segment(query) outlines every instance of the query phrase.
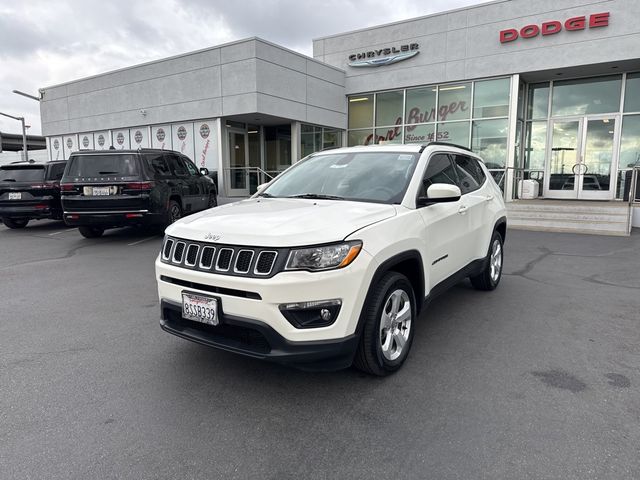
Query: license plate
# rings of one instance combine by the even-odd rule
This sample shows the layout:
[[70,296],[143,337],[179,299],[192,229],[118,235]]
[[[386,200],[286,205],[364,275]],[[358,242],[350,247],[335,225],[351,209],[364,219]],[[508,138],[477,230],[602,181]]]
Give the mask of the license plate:
[[190,293],[182,293],[182,316],[187,319],[215,326],[219,324],[218,309],[218,302],[216,298]]
[[106,196],[110,195],[111,191],[111,187],[93,187],[93,191],[92,192],[93,196]]
[[9,193],[8,195],[8,199],[11,200],[19,200],[22,198],[22,194],[19,192],[17,193]]

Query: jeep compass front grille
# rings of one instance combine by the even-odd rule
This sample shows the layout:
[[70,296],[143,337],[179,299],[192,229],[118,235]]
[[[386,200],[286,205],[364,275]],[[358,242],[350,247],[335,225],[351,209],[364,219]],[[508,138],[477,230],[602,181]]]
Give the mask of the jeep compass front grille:
[[250,247],[227,245],[213,245],[208,243],[177,239],[168,237],[163,244],[161,258],[162,262],[172,264],[184,268],[224,275],[243,276],[258,278],[268,278],[283,270],[288,253],[288,249],[278,249],[258,247]]

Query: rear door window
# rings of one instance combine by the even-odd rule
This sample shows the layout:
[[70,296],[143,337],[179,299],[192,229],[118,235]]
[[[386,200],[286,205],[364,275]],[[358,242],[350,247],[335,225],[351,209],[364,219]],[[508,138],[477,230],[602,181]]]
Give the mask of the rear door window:
[[166,157],[169,163],[170,167],[173,171],[176,176],[187,176],[188,174],[187,168],[181,158],[175,155],[167,155]]
[[44,179],[44,175],[45,169],[43,165],[38,166],[21,167],[17,166],[7,166],[0,168],[0,182],[6,183],[13,182],[11,183],[30,182],[42,182]]
[[108,154],[106,155],[80,155],[74,156],[69,160],[70,164],[67,176],[73,177],[94,177],[113,176],[128,177],[139,176],[140,171],[138,163],[137,156],[133,154]]
[[171,177],[171,171],[168,164],[164,154],[155,154],[153,155],[146,155],[146,159],[151,169],[154,173],[156,177]]

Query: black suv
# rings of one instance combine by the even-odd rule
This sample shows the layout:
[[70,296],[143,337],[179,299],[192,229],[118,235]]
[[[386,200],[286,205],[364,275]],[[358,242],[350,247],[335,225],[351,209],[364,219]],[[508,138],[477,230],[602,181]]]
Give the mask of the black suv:
[[60,183],[65,167],[66,161],[59,161],[44,163],[29,162],[17,162],[0,167],[0,216],[5,225],[10,228],[24,228],[31,219],[62,219],[62,210],[60,196]]
[[207,169],[199,170],[186,156],[174,151],[147,149],[133,150],[82,151],[71,154],[61,184],[64,219],[67,225],[79,227],[80,234],[88,238],[101,237],[105,229],[126,226],[142,226],[167,225],[187,214],[206,209],[217,205],[215,185],[206,175]]

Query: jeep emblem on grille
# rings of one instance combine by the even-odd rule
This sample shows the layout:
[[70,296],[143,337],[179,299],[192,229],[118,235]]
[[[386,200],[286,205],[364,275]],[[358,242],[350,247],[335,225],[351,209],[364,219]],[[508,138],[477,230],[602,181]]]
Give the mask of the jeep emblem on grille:
[[221,237],[221,235],[209,233],[207,233],[204,238],[207,240],[218,241]]

